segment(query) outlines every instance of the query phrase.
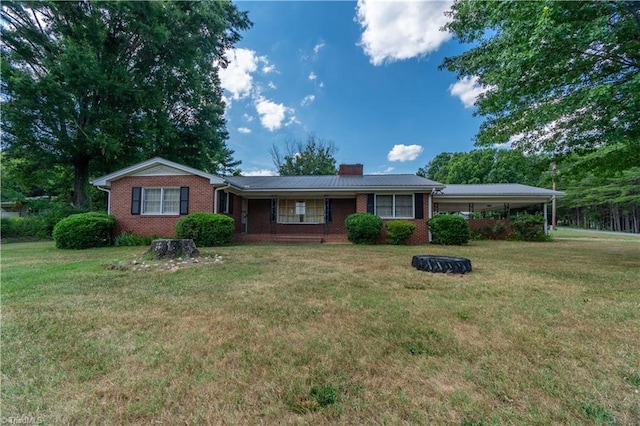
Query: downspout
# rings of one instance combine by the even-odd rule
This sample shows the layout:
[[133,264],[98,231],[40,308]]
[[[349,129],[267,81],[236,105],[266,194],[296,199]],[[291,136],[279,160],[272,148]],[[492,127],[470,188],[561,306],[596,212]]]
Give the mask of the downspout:
[[102,187],[101,186],[97,186],[98,189],[108,194],[108,201],[107,210],[107,214],[111,214],[111,197],[110,190]]
[[218,191],[227,189],[232,185],[229,183],[227,183],[227,185],[223,187],[215,188],[214,191],[214,209],[213,213],[218,213]]

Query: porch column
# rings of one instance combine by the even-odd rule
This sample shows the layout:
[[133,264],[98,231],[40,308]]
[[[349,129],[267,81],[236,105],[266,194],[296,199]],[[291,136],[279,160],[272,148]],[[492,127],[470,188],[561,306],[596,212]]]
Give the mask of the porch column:
[[548,229],[547,212],[547,202],[543,203],[543,207],[544,223],[544,231],[545,235],[548,235]]

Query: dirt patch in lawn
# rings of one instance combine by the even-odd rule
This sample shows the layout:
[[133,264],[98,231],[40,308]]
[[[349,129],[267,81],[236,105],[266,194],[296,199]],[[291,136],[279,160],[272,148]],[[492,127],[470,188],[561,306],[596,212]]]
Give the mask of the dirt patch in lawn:
[[113,270],[127,271],[144,272],[158,271],[175,272],[181,269],[224,262],[222,256],[218,255],[209,255],[205,254],[197,257],[187,258],[180,258],[154,261],[149,259],[149,254],[143,254],[130,261],[116,261],[105,264],[106,269]]

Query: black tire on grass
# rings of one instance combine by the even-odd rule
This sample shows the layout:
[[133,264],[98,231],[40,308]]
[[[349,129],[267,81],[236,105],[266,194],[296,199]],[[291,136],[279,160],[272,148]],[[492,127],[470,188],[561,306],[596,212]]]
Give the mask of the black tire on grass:
[[443,256],[421,255],[415,255],[412,260],[412,266],[420,270],[438,273],[449,273],[464,274],[472,271],[471,262],[469,259],[459,257]]

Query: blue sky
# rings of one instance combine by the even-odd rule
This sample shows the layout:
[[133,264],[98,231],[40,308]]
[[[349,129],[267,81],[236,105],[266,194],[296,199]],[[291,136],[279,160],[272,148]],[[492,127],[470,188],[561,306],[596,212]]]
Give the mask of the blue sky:
[[332,140],[338,148],[337,163],[362,163],[366,174],[387,173],[414,173],[442,151],[470,151],[481,120],[473,115],[473,101],[481,90],[470,78],[457,82],[454,73],[437,70],[443,58],[462,52],[464,48],[438,29],[446,22],[443,13],[451,3],[432,1],[395,2],[362,1],[356,2],[338,1],[316,2],[237,2],[238,9],[248,11],[254,26],[243,34],[243,40],[227,53],[231,65],[220,73],[227,106],[228,147],[235,151],[234,157],[242,162],[243,175],[276,174],[269,150],[274,144],[283,150],[286,138],[305,140],[308,133],[313,132],[320,138]]

